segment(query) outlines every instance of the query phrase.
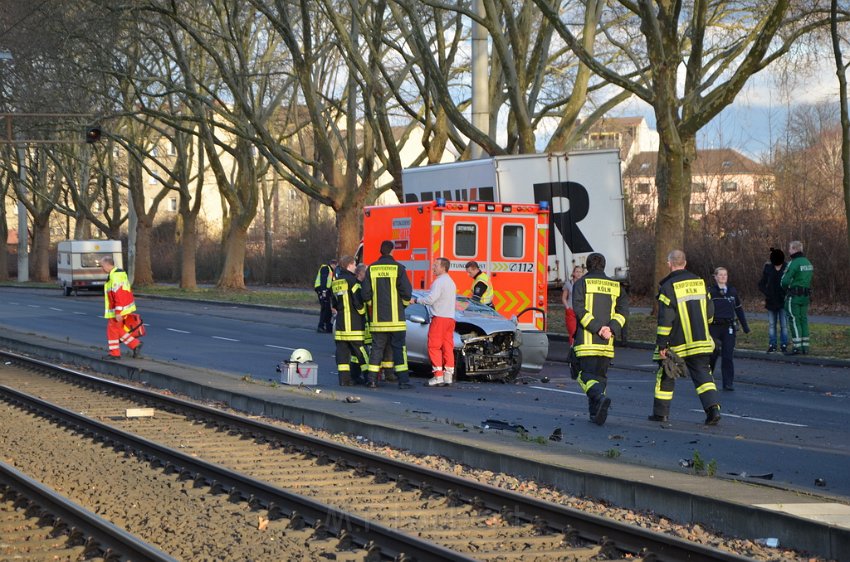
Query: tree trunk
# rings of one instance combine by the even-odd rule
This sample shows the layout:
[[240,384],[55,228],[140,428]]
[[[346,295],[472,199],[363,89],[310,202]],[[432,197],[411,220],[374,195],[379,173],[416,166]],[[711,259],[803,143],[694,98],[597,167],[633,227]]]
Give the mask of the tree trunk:
[[152,272],[151,243],[151,235],[152,227],[148,218],[140,215],[137,222],[136,236],[135,261],[134,277],[133,282],[134,286],[148,286],[154,283]]
[[33,216],[33,238],[31,252],[30,268],[32,281],[39,282],[46,282],[50,281],[49,262],[50,232],[49,214],[45,217],[37,216]]
[[194,214],[188,213],[181,218],[183,222],[180,249],[180,288],[185,289],[197,289],[196,266],[197,226],[197,219]]
[[[839,87],[839,98],[841,133],[841,151],[842,189],[844,196],[845,220],[850,221],[850,110],[848,110],[848,87],[846,73],[847,69],[841,47],[842,38],[838,28],[838,0],[831,0],[830,23],[831,37]],[[850,243],[850,228],[846,229],[848,243]]]
[[338,232],[339,248],[340,255],[354,255],[362,239],[361,219],[362,213],[362,205],[346,205],[344,208],[336,213],[336,220]]
[[670,251],[676,249],[683,249],[684,241],[684,205],[686,186],[683,170],[684,162],[684,154],[681,146],[671,147],[662,142],[659,147],[656,178],[656,184],[658,191],[658,204],[655,243],[656,250],[655,257],[654,277],[655,287],[669,272],[666,262]]
[[10,278],[9,272],[8,245],[8,232],[7,217],[4,211],[0,217],[0,281],[8,281]]
[[240,226],[237,221],[231,221],[231,226],[225,239],[224,250],[225,259],[217,286],[220,289],[245,289],[244,277],[245,277],[244,267],[247,237],[247,227]]
[[264,225],[264,268],[262,282],[266,284],[271,283],[273,261],[273,251],[272,210],[270,204],[264,205],[263,225]]

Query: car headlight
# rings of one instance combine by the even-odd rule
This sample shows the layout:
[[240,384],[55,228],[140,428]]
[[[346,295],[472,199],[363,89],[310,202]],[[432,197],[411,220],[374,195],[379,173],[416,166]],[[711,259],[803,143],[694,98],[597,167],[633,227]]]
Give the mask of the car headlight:
[[514,347],[521,347],[522,343],[522,331],[518,329],[515,332],[514,343]]

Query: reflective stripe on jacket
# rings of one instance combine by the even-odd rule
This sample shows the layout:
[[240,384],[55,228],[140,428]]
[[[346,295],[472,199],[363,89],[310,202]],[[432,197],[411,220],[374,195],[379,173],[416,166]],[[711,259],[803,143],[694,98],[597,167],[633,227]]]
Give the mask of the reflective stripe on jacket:
[[713,319],[714,309],[704,281],[693,273],[683,269],[673,271],[661,281],[658,297],[658,319],[656,343],[657,348],[653,358],[658,359],[658,349],[669,348],[681,357],[710,353],[714,350],[714,342],[709,333],[708,324]]
[[330,289],[333,281],[333,272],[331,268],[328,264],[321,264],[317,273],[314,284],[314,289]]
[[[577,333],[574,348],[577,356],[595,356],[614,357],[614,338],[620,338],[628,316],[628,300],[620,282],[610,279],[602,272],[589,272],[574,283],[572,297],[573,308],[581,328]],[[604,326],[609,326],[614,334],[608,341],[597,334]]]
[[363,341],[366,335],[366,328],[365,307],[361,293],[361,286],[354,274],[347,270],[343,270],[340,277],[334,280],[331,287],[332,297],[332,307],[337,310],[336,321],[335,340],[346,341]]
[[122,316],[135,312],[136,308],[133,295],[128,277],[124,270],[117,268],[113,268],[110,272],[107,281],[104,286],[105,311],[104,318],[113,318],[117,315]]
[[481,303],[487,305],[491,304],[493,300],[493,288],[489,275],[480,270],[479,273],[472,279],[474,279],[472,291],[473,295],[473,300],[477,300]]

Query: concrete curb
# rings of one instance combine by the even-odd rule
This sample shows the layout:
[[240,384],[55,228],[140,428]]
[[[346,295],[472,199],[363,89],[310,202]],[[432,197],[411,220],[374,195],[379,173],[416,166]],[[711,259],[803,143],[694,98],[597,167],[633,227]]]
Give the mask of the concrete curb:
[[218,401],[250,414],[270,416],[335,432],[351,433],[352,425],[356,425],[358,434],[378,443],[386,443],[421,454],[441,455],[461,463],[487,470],[505,472],[556,486],[574,495],[595,497],[625,508],[653,512],[681,522],[698,523],[726,534],[745,538],[776,537],[782,546],[795,548],[838,560],[850,560],[850,530],[780,512],[759,508],[754,504],[779,503],[816,503],[826,500],[797,492],[766,488],[739,481],[701,477],[546,450],[499,432],[480,433],[416,418],[411,420],[392,419],[375,410],[362,411],[363,419],[350,415],[350,406],[325,395],[308,394],[295,388],[274,388],[252,384],[221,373],[151,360],[129,360],[119,363],[102,361],[80,352],[79,347],[41,337],[19,334],[16,338],[0,336],[0,345],[56,361],[89,368],[159,388],[166,388],[198,399]]

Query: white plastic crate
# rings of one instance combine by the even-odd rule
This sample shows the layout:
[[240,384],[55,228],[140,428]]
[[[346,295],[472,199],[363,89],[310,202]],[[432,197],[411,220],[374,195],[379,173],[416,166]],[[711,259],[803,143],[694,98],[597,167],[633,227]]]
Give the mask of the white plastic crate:
[[287,361],[282,361],[277,369],[280,373],[280,382],[289,385],[317,385],[318,369],[317,363],[313,362],[302,362],[302,363]]

